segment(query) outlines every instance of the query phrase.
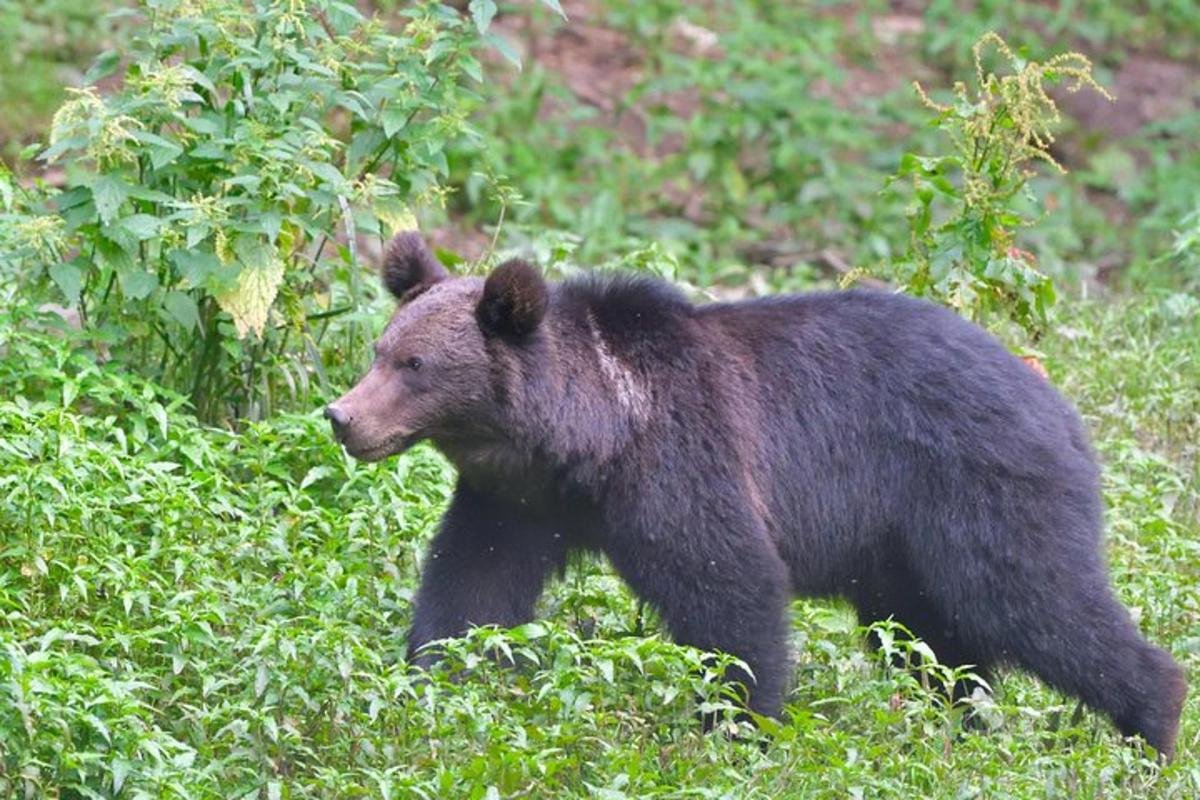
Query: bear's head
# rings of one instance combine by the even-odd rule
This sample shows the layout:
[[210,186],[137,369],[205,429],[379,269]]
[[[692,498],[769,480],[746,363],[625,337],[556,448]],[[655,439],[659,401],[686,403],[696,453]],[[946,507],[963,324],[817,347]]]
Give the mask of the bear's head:
[[460,438],[496,423],[494,395],[496,360],[503,351],[523,347],[538,333],[549,303],[548,287],[537,269],[525,261],[511,259],[498,267],[485,279],[450,276],[414,231],[397,235],[386,252],[381,280],[399,305],[376,345],[374,362],[364,377],[349,391],[324,410],[336,436],[351,456],[372,462],[400,452],[427,438]]

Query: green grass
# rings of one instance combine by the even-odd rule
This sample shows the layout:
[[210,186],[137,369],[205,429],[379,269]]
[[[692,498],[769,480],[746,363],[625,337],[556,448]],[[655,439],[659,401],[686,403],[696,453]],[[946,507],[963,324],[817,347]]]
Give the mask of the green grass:
[[[237,434],[201,427],[169,395],[7,325],[0,347],[5,391],[0,416],[0,796],[123,797],[1092,797],[1193,797],[1200,793],[1200,694],[1188,698],[1177,762],[1163,769],[1122,742],[1106,722],[1020,673],[1006,674],[982,713],[992,724],[986,733],[963,733],[936,693],[866,649],[846,607],[801,601],[794,605],[795,686],[782,724],[748,742],[699,732],[693,696],[713,692],[697,653],[671,645],[603,565],[581,562],[546,595],[541,622],[507,634],[484,630],[453,652],[470,677],[419,685],[401,657],[421,550],[448,498],[453,471],[427,447],[380,465],[360,466],[339,453],[317,413],[280,416]],[[1194,676],[1200,668],[1200,492],[1197,448],[1200,317],[1179,294],[1114,305],[1072,304],[1043,348],[1054,381],[1079,402],[1105,462],[1109,556],[1118,590],[1150,638],[1167,646]],[[520,669],[498,670],[486,654],[497,645],[512,648]]]

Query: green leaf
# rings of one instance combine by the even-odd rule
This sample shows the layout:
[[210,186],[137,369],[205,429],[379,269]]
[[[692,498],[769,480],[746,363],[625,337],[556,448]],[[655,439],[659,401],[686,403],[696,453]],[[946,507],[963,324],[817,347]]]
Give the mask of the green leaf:
[[260,697],[266,689],[269,679],[269,672],[265,663],[260,662],[257,668],[254,686],[254,691],[255,697]]
[[481,65],[478,60],[468,55],[460,56],[459,63],[465,73],[478,83],[482,83],[484,79]]
[[68,305],[73,306],[77,305],[80,297],[83,274],[81,269],[74,264],[65,262],[53,265],[48,271],[52,279],[65,296]]
[[144,131],[134,131],[132,136],[144,144],[150,155],[150,166],[156,169],[161,169],[181,156],[184,149],[179,145]]
[[940,192],[944,195],[951,198],[956,198],[960,195],[957,189],[945,176],[938,174],[932,174],[929,179],[931,184]]
[[136,214],[120,219],[118,226],[128,232],[138,241],[150,239],[157,235],[160,223],[158,218],[148,214]]
[[190,150],[188,155],[192,158],[209,160],[222,161],[226,159],[227,153],[225,145],[219,141],[211,140],[203,142]]
[[120,54],[113,50],[108,50],[97,56],[83,77],[83,85],[89,85],[94,83],[98,80],[113,73],[120,63]]
[[225,180],[224,183],[225,187],[244,187],[248,193],[253,193],[257,191],[263,179],[257,175],[248,174],[233,177]]
[[173,290],[166,293],[163,303],[165,311],[186,330],[190,332],[199,327],[199,313],[197,303],[188,293]]
[[815,624],[824,631],[832,633],[851,633],[855,628],[855,621],[846,614],[836,610],[823,610],[816,615],[814,619]]
[[102,236],[95,241],[97,258],[104,265],[114,270],[119,274],[132,270],[134,265],[134,258],[118,242]]
[[206,285],[208,278],[222,267],[221,261],[211,249],[192,249],[190,250],[174,250],[169,255],[169,259],[175,266],[180,276],[188,285],[197,287]]
[[303,165],[307,167],[314,175],[330,185],[335,191],[345,184],[345,178],[338,169],[331,164],[323,162],[303,161]]
[[205,240],[212,232],[212,226],[202,222],[188,225],[185,230],[186,240],[186,245],[189,249],[194,248],[201,242]]
[[113,760],[111,765],[112,781],[112,790],[114,795],[119,795],[127,777],[131,771],[131,763],[119,758]]
[[267,235],[270,242],[274,244],[277,240],[282,227],[282,214],[278,209],[272,208],[262,212],[259,219],[261,230]]
[[493,32],[484,35],[482,38],[512,65],[519,70],[521,69],[521,60],[519,55],[513,47],[512,43],[506,38]]
[[128,298],[134,300],[140,300],[150,295],[158,286],[157,276],[150,272],[143,270],[134,270],[119,274],[119,278],[123,294]]
[[125,182],[112,175],[99,175],[91,184],[91,190],[98,213],[103,223],[107,225],[112,224],[117,217],[118,210],[129,194],[129,187]]
[[481,35],[486,34],[497,11],[496,3],[492,0],[472,0],[469,4],[469,8],[476,27]]
[[393,138],[397,132],[403,129],[408,122],[409,114],[405,109],[397,107],[388,107],[380,114],[380,121],[384,136],[388,139]]
[[197,134],[210,137],[220,135],[222,128],[221,123],[210,116],[203,116],[199,117],[185,117],[183,121],[186,126]]
[[306,488],[313,483],[323,478],[333,474],[333,469],[327,465],[318,465],[309,469],[302,480],[299,487],[302,490]]
[[64,137],[58,140],[38,155],[38,159],[47,163],[52,163],[61,155],[71,150],[82,149],[86,148],[88,144],[87,138],[82,136],[74,136],[70,137]]

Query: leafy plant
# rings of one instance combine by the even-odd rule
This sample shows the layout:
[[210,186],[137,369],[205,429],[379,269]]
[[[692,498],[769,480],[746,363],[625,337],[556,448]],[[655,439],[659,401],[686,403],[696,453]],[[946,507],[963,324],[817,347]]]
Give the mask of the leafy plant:
[[1180,229],[1176,232],[1170,258],[1178,267],[1184,284],[1191,287],[1200,287],[1200,206],[1181,220]]
[[[108,96],[93,88],[75,90],[56,115],[41,161],[65,166],[68,186],[50,202],[17,221],[2,263],[32,293],[51,284],[116,358],[185,393],[203,418],[261,417],[281,395],[325,374],[316,351],[333,317],[361,309],[364,297],[359,241],[413,223],[409,207],[441,200],[445,142],[463,133],[472,95],[466,82],[481,80],[481,66],[472,53],[480,34],[469,18],[445,6],[425,1],[403,9],[399,34],[337,0],[245,4],[236,0],[145,0],[139,9],[146,19],[125,53],[103,53],[88,75],[94,80],[124,65],[121,88]],[[348,315],[343,346],[362,345],[361,317]]]
[[[936,115],[930,123],[946,136],[952,154],[940,156],[905,155],[887,185],[907,184],[912,195],[909,209],[910,245],[906,255],[891,264],[888,273],[910,293],[938,300],[977,320],[1013,320],[1035,336],[1045,324],[1047,311],[1056,299],[1052,281],[1038,269],[1036,254],[1018,248],[1016,232],[1037,222],[1038,198],[1028,191],[1033,165],[1039,162],[1065,172],[1050,152],[1053,126],[1062,119],[1056,103],[1047,92],[1047,85],[1066,80],[1068,92],[1087,87],[1110,97],[1095,81],[1089,59],[1078,53],[1061,54],[1044,62],[1028,61],[1012,51],[998,35],[989,32],[974,46],[975,86],[955,83],[952,103],[936,103],[918,83],[914,84],[922,102]],[[984,67],[985,52],[993,47],[1011,72],[1000,75]]]

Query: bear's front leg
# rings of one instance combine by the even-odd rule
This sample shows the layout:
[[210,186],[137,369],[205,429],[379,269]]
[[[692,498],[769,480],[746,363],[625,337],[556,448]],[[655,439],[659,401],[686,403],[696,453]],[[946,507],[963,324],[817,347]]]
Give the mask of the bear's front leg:
[[788,570],[759,523],[747,518],[744,528],[714,515],[709,525],[702,520],[641,536],[633,527],[606,549],[611,561],[636,594],[656,608],[676,642],[706,650],[726,652],[746,663],[752,674],[736,668],[727,671],[726,680],[743,685],[746,707],[760,715],[776,717],[780,714],[789,674],[786,609],[791,594]]
[[429,546],[417,595],[408,645],[408,660],[424,668],[438,659],[435,651],[423,647],[431,641],[460,636],[471,626],[493,624],[509,628],[532,620],[534,606],[550,573],[563,568],[567,553],[565,532],[553,530],[547,523],[531,521],[510,506],[473,489],[460,479],[440,530]]

